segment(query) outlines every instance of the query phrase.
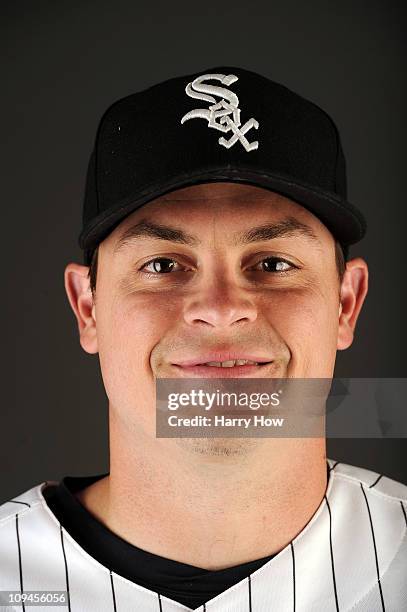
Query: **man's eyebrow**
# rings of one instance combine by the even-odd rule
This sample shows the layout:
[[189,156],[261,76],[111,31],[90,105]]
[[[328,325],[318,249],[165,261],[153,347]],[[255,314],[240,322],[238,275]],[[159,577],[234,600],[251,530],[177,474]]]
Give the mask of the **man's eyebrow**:
[[236,245],[242,245],[254,242],[271,240],[282,237],[302,236],[317,242],[320,243],[319,239],[311,227],[301,222],[297,219],[293,217],[285,217],[287,218],[274,223],[268,223],[252,228],[241,233],[235,234],[233,244]]
[[[238,246],[261,241],[267,241],[282,237],[302,236],[315,241],[320,242],[312,228],[293,217],[289,217],[274,223],[268,223],[248,229],[242,232],[238,232],[233,235],[232,246]],[[192,246],[198,246],[203,243],[197,236],[190,234],[179,228],[156,223],[142,218],[137,224],[131,226],[121,235],[116,244],[114,250],[115,253],[121,249],[126,245],[132,243],[138,239],[147,237]]]
[[131,226],[121,235],[116,244],[114,250],[115,253],[121,249],[126,245],[135,241],[140,238],[150,237],[156,239],[169,241],[192,246],[198,246],[202,242],[197,237],[187,233],[183,230],[165,225],[159,224],[143,219]]

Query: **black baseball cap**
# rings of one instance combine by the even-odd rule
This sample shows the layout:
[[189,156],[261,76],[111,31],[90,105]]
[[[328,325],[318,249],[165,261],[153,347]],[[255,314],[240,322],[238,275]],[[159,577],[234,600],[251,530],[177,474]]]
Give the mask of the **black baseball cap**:
[[79,245],[84,251],[85,264],[89,266],[94,249],[125,217],[143,205],[166,193],[199,183],[216,182],[232,182],[249,184],[269,189],[293,200],[310,211],[324,223],[347,254],[348,246],[362,239],[366,231],[366,222],[362,212],[347,200],[346,165],[338,130],[330,116],[319,107],[284,86],[254,72],[236,67],[225,66],[205,69],[197,73],[170,79],[123,98],[111,105],[101,118],[88,168],[83,213],[83,227],[79,237]]

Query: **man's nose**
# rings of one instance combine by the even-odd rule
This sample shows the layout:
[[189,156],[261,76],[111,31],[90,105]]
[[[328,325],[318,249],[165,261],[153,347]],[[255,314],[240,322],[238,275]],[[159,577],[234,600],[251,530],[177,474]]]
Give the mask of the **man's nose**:
[[247,323],[255,321],[257,317],[257,309],[253,295],[249,295],[247,291],[238,286],[232,280],[228,281],[223,278],[217,278],[194,292],[186,301],[184,311],[184,317],[186,322],[191,325],[211,326],[215,328],[226,328],[239,323]]

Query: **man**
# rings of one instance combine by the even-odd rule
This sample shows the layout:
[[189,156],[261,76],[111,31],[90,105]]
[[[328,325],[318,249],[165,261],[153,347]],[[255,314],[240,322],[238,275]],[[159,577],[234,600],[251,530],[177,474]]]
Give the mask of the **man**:
[[43,482],[1,506],[1,588],[10,591],[66,591],[68,610],[215,611],[402,610],[407,600],[407,487],[374,472],[326,459],[324,437],[156,437],[156,382],[161,379],[332,379],[337,351],[350,347],[368,286],[368,266],[360,256],[345,262],[348,247],[365,234],[364,216],[347,201],[344,158],[336,126],[321,109],[285,88],[257,74],[237,68],[220,67],[165,82],[116,102],[103,116],[89,166],[81,240],[86,266],[71,262],[65,269],[65,288],[78,325],[81,346],[87,353],[98,353],[104,385],[109,399],[110,473],[89,477],[66,477],[61,483]]

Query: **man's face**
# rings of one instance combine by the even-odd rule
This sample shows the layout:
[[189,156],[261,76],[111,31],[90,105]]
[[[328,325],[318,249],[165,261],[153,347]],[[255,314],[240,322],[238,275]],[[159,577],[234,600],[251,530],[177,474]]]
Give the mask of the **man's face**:
[[[332,377],[338,344],[339,296],[340,287],[335,260],[334,238],[326,227],[311,213],[289,199],[256,187],[229,183],[215,183],[195,186],[173,192],[144,206],[129,216],[99,245],[96,302],[92,310],[96,324],[97,346],[105,388],[111,404],[131,412],[147,402],[155,408],[155,378],[222,376],[321,378]],[[269,363],[220,369],[212,366],[186,367],[188,362],[228,361],[228,353],[234,356],[252,356]],[[144,221],[144,231],[120,244],[129,229]],[[161,239],[151,226],[161,226]]]

